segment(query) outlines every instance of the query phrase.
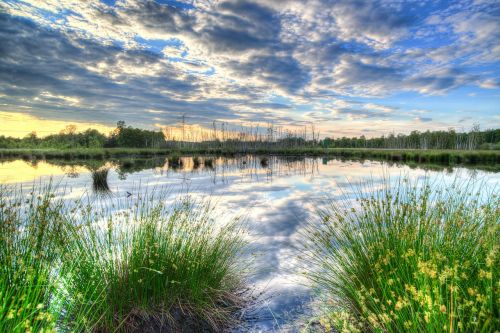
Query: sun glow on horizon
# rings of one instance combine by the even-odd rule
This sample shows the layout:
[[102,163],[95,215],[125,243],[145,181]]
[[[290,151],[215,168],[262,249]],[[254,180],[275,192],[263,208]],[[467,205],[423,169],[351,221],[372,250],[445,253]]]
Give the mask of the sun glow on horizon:
[[73,121],[61,120],[53,120],[41,118],[27,114],[14,112],[8,112],[0,111],[0,135],[4,135],[10,137],[14,137],[21,138],[35,131],[38,137],[43,137],[61,132],[68,125],[75,125],[78,132],[86,130],[90,128],[95,129],[102,133],[107,134],[115,128],[113,127],[97,123]]
[[20,160],[17,160],[0,163],[0,184],[8,184],[28,182],[33,182],[40,179],[42,177],[49,177],[66,175],[71,174],[78,174],[89,173],[88,169],[82,166],[60,166],[49,163],[45,161],[39,161],[35,164]]

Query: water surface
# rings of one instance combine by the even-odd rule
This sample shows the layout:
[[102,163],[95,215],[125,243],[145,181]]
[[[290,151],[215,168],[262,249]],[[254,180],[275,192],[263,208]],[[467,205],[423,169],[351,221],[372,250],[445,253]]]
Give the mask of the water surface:
[[[244,216],[251,243],[247,260],[252,263],[255,270],[250,279],[255,288],[255,294],[263,293],[248,318],[257,317],[249,322],[247,328],[253,332],[298,331],[309,313],[314,294],[306,285],[297,267],[298,245],[301,233],[307,221],[314,220],[314,212],[339,196],[352,191],[352,183],[382,181],[384,177],[397,177],[404,175],[414,179],[426,177],[440,182],[465,181],[472,179],[494,186],[499,183],[500,173],[458,168],[437,169],[429,170],[384,162],[366,161],[345,161],[323,158],[241,156],[233,158],[212,158],[203,164],[203,157],[199,165],[187,156],[170,163],[164,158],[139,160],[85,161],[32,162],[19,160],[0,161],[0,184],[19,185],[28,188],[34,183],[53,183],[65,188],[65,194],[68,200],[84,195],[99,196],[100,200],[112,200],[137,196],[146,191],[161,188],[168,188],[166,196],[160,200],[170,200],[179,195],[189,193],[192,197],[203,199],[209,197],[216,201],[219,213],[225,217]],[[104,178],[105,188],[101,184]]]

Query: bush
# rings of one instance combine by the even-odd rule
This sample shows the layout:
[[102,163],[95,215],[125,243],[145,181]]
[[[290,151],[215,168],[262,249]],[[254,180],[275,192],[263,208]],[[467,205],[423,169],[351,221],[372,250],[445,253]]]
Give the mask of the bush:
[[474,184],[448,187],[418,183],[410,184],[407,179],[395,185],[390,183],[382,190],[371,189],[371,196],[359,190],[355,204],[347,199],[333,204],[331,208],[321,213],[322,225],[309,228],[307,235],[308,241],[305,245],[308,262],[313,267],[308,270],[307,276],[328,300],[326,313],[321,319],[322,327],[355,332],[493,332],[500,326],[498,293],[499,289],[498,270],[500,262],[498,241],[500,234],[500,209],[497,196],[493,192],[487,199],[471,192]]

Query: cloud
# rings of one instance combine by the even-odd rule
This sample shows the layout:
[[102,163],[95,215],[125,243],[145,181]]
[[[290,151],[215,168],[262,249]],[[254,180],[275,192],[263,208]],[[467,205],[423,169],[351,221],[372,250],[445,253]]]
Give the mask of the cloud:
[[289,56],[283,56],[279,57],[275,56],[256,56],[250,58],[248,62],[244,63],[236,62],[229,62],[229,65],[236,75],[244,77],[252,77],[259,81],[267,83],[274,87],[281,88],[285,90],[285,91],[294,92],[305,86],[309,79],[307,71],[293,58]]
[[[41,116],[59,119],[68,118],[112,123],[121,118],[141,126],[177,122],[182,114],[188,114],[192,123],[209,124],[214,120],[287,123],[301,124],[312,120],[336,122],[340,119],[392,119],[408,113],[380,109],[385,103],[374,98],[390,99],[394,95],[407,92],[428,96],[444,96],[457,89],[474,86],[479,89],[498,89],[499,73],[495,66],[500,58],[500,8],[497,2],[464,0],[451,3],[439,3],[431,1],[353,0],[270,1],[260,0],[222,0],[205,2],[118,0],[112,6],[97,0],[82,1],[72,0],[6,0],[0,5],[4,13],[0,15],[0,102],[4,111],[20,111],[29,109]],[[371,99],[358,105],[353,105],[353,99]],[[346,105],[332,105],[344,100]],[[144,110],[157,110],[156,114]]]
[[254,3],[246,1],[229,1],[222,2],[210,13],[203,13],[198,16],[198,24],[195,37],[209,52],[229,54],[253,50],[273,49],[281,47],[279,39],[280,27],[280,21],[275,12],[264,6]]
[[431,122],[433,119],[429,117],[415,117],[414,119],[419,122]]
[[481,87],[487,89],[496,89],[500,88],[500,80],[490,79],[486,79],[479,84],[480,86]]
[[[193,77],[174,70],[173,66],[159,57],[146,51],[138,50],[126,50],[110,45],[104,45],[91,40],[71,38],[64,34],[40,28],[33,23],[0,15],[0,37],[6,41],[0,48],[0,78],[4,104],[13,108],[21,105],[39,110],[43,114],[56,118],[91,119],[108,122],[114,122],[122,117],[144,124],[149,124],[149,115],[140,111],[151,108],[169,111],[164,121],[172,121],[182,112],[194,108],[199,112],[192,117],[198,121],[221,116],[230,118],[231,114],[226,107],[206,100],[186,102],[186,96],[193,94],[200,94],[201,86]],[[56,103],[54,96],[71,96],[79,103]]]
[[450,69],[439,70],[423,74],[419,74],[409,78],[404,83],[407,88],[416,90],[424,94],[442,94],[453,89],[473,83],[479,78],[476,75],[468,74],[457,68],[448,68]]

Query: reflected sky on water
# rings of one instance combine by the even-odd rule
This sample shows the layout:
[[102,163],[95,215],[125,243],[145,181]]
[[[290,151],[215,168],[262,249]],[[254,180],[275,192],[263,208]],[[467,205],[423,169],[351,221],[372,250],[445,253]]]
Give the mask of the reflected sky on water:
[[[352,191],[353,183],[382,183],[384,177],[396,178],[403,175],[413,179],[428,177],[431,181],[446,182],[476,180],[491,187],[499,185],[500,173],[459,168],[434,168],[429,169],[371,161],[344,161],[322,158],[298,158],[244,156],[233,158],[220,157],[193,159],[187,156],[174,161],[163,158],[143,160],[84,161],[80,162],[67,161],[34,163],[20,160],[4,161],[0,164],[0,184],[20,184],[28,190],[34,182],[41,185],[50,181],[63,188],[66,198],[73,199],[85,196],[98,198],[95,203],[104,205],[106,201],[125,200],[128,196],[133,198],[144,192],[161,189],[162,197],[157,200],[169,200],[187,193],[195,199],[205,199],[209,197],[216,202],[221,219],[242,216],[249,235],[249,250],[246,259],[254,267],[250,282],[255,288],[255,294],[260,296],[257,303],[248,315],[250,319],[247,326],[252,332],[287,331],[297,331],[301,323],[308,319],[309,304],[313,294],[307,286],[297,267],[298,243],[306,221],[314,220],[315,211],[325,206],[327,202]],[[105,176],[104,193],[99,193],[103,180]]]

